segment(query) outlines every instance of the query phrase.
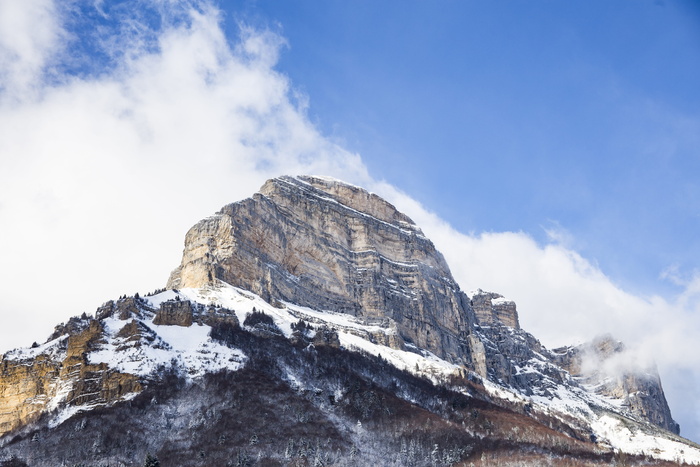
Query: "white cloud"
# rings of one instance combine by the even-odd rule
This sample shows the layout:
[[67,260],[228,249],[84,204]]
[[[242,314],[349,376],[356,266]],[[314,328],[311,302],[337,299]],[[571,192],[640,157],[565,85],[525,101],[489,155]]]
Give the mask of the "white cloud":
[[[187,11],[190,20],[169,25],[157,36],[157,47],[143,47],[142,32],[120,36],[109,43],[112,54],[123,58],[113,72],[86,79],[63,77],[54,85],[43,79],[43,65],[51,61],[45,51],[58,50],[60,30],[36,50],[24,51],[27,45],[10,43],[7,48],[23,50],[30,63],[19,72],[9,67],[18,82],[33,83],[31,88],[19,86],[11,89],[12,100],[0,103],[0,226],[0,244],[5,245],[0,280],[5,286],[0,302],[6,332],[0,342],[5,349],[45,338],[52,326],[74,314],[94,310],[102,301],[122,294],[153,289],[164,285],[170,270],[177,265],[185,232],[192,224],[229,202],[252,195],[267,178],[284,173],[329,173],[361,182],[367,175],[361,159],[323,138],[291,100],[288,80],[273,69],[282,40],[272,33],[244,29],[239,42],[231,47],[219,26],[219,12],[205,4]],[[34,14],[29,2],[19,16]],[[0,35],[10,41],[15,32],[6,30]],[[29,32],[34,28],[28,21],[22,23]]]
[[[274,33],[242,27],[240,40],[232,45],[221,30],[219,12],[204,1],[192,9],[179,2],[160,2],[166,18],[171,7],[188,21],[176,21],[154,34],[155,46],[146,46],[143,25],[120,30],[119,36],[105,40],[111,57],[122,57],[111,72],[83,78],[65,76],[50,83],[44,79],[47,67],[62,49],[67,32],[61,29],[61,15],[52,1],[0,1],[0,75],[3,80],[0,114],[0,243],[4,249],[0,280],[4,287],[0,296],[1,350],[44,339],[54,325],[72,315],[94,310],[101,302],[125,293],[144,292],[163,286],[171,269],[177,265],[185,232],[194,223],[229,202],[251,196],[267,178],[281,174],[311,173],[328,174],[365,186],[386,197],[411,216],[444,253],[458,282],[467,290],[479,287],[501,293],[518,302],[522,326],[551,346],[576,343],[607,332],[651,353],[676,389],[687,387],[673,381],[684,374],[698,380],[700,359],[697,354],[699,277],[688,281],[685,294],[673,299],[634,296],[619,288],[592,263],[561,243],[540,245],[524,232],[462,234],[390,185],[372,179],[361,159],[321,135],[306,116],[306,98],[298,98],[287,79],[274,68],[284,41]],[[696,398],[689,390],[671,391],[675,398]]]
[[62,46],[61,40],[63,36],[59,22],[60,18],[56,7],[52,0],[0,0],[0,89],[4,90],[6,98],[16,92],[28,92],[36,84],[50,59]]

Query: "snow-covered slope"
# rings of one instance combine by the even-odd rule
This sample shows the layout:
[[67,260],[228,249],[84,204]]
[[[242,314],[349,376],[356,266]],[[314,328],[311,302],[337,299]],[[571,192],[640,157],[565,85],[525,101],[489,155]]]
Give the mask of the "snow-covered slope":
[[[87,356],[91,364],[103,363],[118,371],[134,374],[147,379],[155,376],[166,368],[178,371],[187,378],[193,379],[222,370],[235,371],[245,365],[247,357],[239,350],[222,345],[210,337],[211,326],[195,322],[189,327],[153,324],[156,313],[163,303],[177,301],[197,304],[195,316],[224,310],[236,316],[238,322],[243,323],[248,315],[255,311],[264,313],[272,318],[276,326],[285,337],[291,338],[294,332],[293,326],[301,319],[316,330],[326,328],[334,331],[342,348],[382,357],[393,366],[429,379],[436,384],[449,384],[451,377],[464,374],[464,369],[416,347],[397,348],[377,342],[392,342],[391,336],[397,333],[391,319],[373,325],[346,314],[315,310],[289,303],[272,305],[254,294],[220,282],[218,286],[164,292],[143,298],[143,313],[132,319],[153,333],[138,340],[130,340],[119,336],[127,321],[111,316],[103,320],[105,340]],[[632,419],[616,401],[588,391],[576,384],[561,384],[551,380],[545,393],[527,395],[486,380],[480,381],[493,401],[508,406],[528,406],[529,411],[548,415],[590,431],[593,440],[616,451],[644,455],[659,459],[700,464],[700,450],[681,438],[648,423]],[[13,351],[6,358],[21,359],[53,351],[65,337],[60,337],[38,348]],[[547,358],[541,357],[520,368],[519,372],[537,374],[543,379],[549,378]],[[66,406],[53,419],[55,424],[82,410],[88,410],[96,405]],[[303,387],[304,383],[289,375],[290,383],[297,387]],[[60,395],[52,402],[52,407],[62,407]]]

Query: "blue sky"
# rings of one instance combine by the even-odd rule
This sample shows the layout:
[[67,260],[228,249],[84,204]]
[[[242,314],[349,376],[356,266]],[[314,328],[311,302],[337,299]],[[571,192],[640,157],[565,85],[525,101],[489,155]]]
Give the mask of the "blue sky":
[[640,292],[666,290],[672,285],[658,278],[667,267],[678,267],[685,275],[697,268],[700,255],[700,88],[700,6],[694,2],[613,1],[583,2],[465,2],[459,1],[431,2],[255,1],[231,10],[230,15],[280,32],[288,41],[278,66],[311,101],[310,116],[325,133],[341,140],[346,147],[361,153],[372,174],[402,188],[463,231],[523,230],[545,242],[547,229],[568,230],[573,245],[619,282]]
[[184,235],[193,224],[231,202],[251,196],[270,176],[305,173],[330,175],[365,187],[389,199],[413,218],[442,251],[463,290],[494,290],[517,302],[522,326],[551,347],[582,342],[606,332],[626,341],[634,358],[656,360],[672,410],[687,437],[700,441],[700,355],[697,351],[700,313],[700,3],[687,1],[352,1],[276,1],[152,0],[118,1],[0,0],[0,233],[3,251],[0,351],[44,340],[58,323],[124,294],[145,293],[164,286],[170,271],[179,263]]

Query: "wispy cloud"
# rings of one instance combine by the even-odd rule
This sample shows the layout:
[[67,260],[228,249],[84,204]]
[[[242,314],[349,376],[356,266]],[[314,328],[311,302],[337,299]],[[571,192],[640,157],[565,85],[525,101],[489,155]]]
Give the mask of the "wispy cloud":
[[63,48],[65,35],[60,23],[60,15],[56,6],[52,0],[27,0],[22,2],[0,1],[0,87],[4,93],[4,97],[17,93],[26,94],[39,82],[51,63],[52,58]]

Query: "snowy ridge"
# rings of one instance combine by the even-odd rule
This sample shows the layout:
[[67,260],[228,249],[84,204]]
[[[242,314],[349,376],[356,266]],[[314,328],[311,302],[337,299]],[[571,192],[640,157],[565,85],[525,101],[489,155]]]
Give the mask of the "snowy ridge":
[[656,459],[674,462],[682,462],[700,466],[700,447],[691,446],[688,441],[670,432],[661,429],[647,422],[633,421],[627,416],[620,414],[617,408],[599,396],[580,389],[559,386],[551,397],[535,396],[529,397],[484,380],[484,387],[492,397],[520,405],[532,403],[533,409],[570,423],[572,418],[582,422],[589,427],[596,440],[596,442],[613,450],[635,455],[648,456]]
[[499,297],[492,299],[492,305],[514,305],[515,303],[514,301],[507,299],[503,297]]
[[[526,365],[517,367],[518,374],[534,374],[544,382],[545,389],[528,396],[515,389],[510,389],[486,380],[482,381],[488,393],[493,397],[519,405],[532,404],[534,410],[553,416],[566,423],[576,420],[589,428],[598,443],[613,450],[636,455],[648,456],[662,460],[700,465],[700,447],[689,446],[689,441],[645,421],[630,416],[621,405],[621,400],[607,397],[595,393],[594,388],[577,384],[574,378],[568,377],[567,385],[558,384],[547,375],[546,367],[553,366],[542,355],[535,353],[535,358],[530,359]],[[517,333],[511,329],[511,333]]]
[[53,359],[56,359],[62,355],[65,356],[65,350],[62,349],[60,344],[68,338],[68,335],[63,335],[36,347],[22,348],[11,350],[4,354],[3,358],[6,360],[18,361],[35,359],[38,355],[45,355]]
[[[700,447],[689,446],[689,441],[645,421],[632,416],[625,411],[621,399],[616,399],[597,394],[594,387],[580,384],[576,379],[566,374],[565,384],[560,384],[550,376],[553,372],[547,370],[561,370],[540,354],[534,351],[534,356],[522,365],[515,365],[517,375],[529,375],[541,381],[539,387],[532,387],[533,394],[527,395],[514,388],[507,388],[501,383],[497,384],[483,379],[484,387],[491,396],[521,406],[531,403],[534,410],[553,416],[566,423],[575,420],[588,427],[598,443],[607,446],[611,449],[635,455],[645,455],[662,460],[700,465]],[[502,326],[514,340],[522,339],[523,331]],[[483,333],[476,331],[485,345],[493,345]]]
[[[279,308],[271,305],[258,296],[220,281],[218,286],[198,289],[181,289],[176,292],[168,291],[145,299],[156,309],[162,302],[174,299],[177,295],[182,300],[187,300],[204,305],[222,307],[233,311],[241,324],[253,310],[261,311],[272,317],[277,327],[289,338],[292,334],[292,325],[302,319],[315,326],[321,325],[336,329],[342,347],[351,350],[364,352],[376,356],[380,355],[395,366],[421,376],[427,377],[435,382],[443,381],[448,376],[459,370],[458,366],[443,360],[429,352],[414,348],[410,351],[399,350],[371,342],[369,336],[379,334],[389,336],[396,335],[396,328],[392,321],[387,318],[376,324],[368,323],[347,314],[328,311],[319,311],[289,303],[283,303],[284,308]],[[161,328],[167,328],[172,326],[152,326],[159,333]]]

